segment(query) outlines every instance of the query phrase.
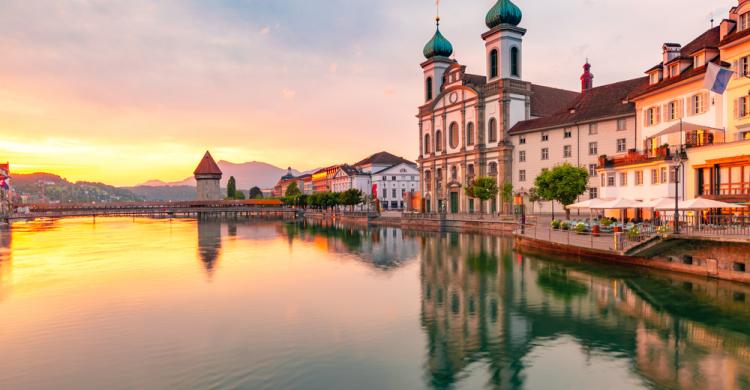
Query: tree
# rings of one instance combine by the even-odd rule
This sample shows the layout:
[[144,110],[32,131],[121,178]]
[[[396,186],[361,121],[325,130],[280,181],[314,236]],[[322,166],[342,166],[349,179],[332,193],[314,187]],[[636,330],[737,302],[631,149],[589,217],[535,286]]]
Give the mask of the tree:
[[249,199],[263,199],[263,195],[262,191],[259,187],[255,186],[256,187],[252,187],[249,192]]
[[353,207],[363,202],[363,195],[361,191],[357,189],[350,189],[340,194],[340,203],[344,205],[349,206],[351,211],[355,208]]
[[542,199],[539,195],[538,190],[536,187],[532,187],[529,191],[528,196],[530,204],[531,202],[532,208],[532,214],[534,211],[534,207],[536,203],[541,203]]
[[480,199],[480,213],[483,212],[483,202],[495,198],[499,192],[495,179],[491,177],[477,177],[465,190],[467,196]]
[[[540,197],[545,200],[550,201],[557,201],[564,206],[567,206],[574,203],[578,197],[586,191],[586,187],[588,180],[588,172],[585,168],[572,166],[568,162],[555,167],[551,170],[543,170],[541,174],[536,178],[535,183]],[[570,220],[570,210],[566,209],[566,219]]]
[[292,182],[287,188],[285,194],[286,197],[291,197],[301,195],[302,192],[300,190],[296,182]]
[[244,193],[241,191],[237,191],[236,190],[234,199],[239,200],[244,200],[246,199]]
[[236,195],[236,181],[235,179],[232,175],[229,179],[227,186],[227,199],[235,199]]
[[513,186],[511,182],[505,182],[503,183],[501,193],[501,197],[504,204],[508,204],[508,205],[512,204],[513,198]]

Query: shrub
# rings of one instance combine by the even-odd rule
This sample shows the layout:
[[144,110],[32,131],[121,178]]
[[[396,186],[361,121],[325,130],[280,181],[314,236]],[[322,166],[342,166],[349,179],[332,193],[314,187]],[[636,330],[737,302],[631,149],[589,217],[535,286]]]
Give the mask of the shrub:
[[561,223],[561,228],[564,230],[570,230],[571,226],[572,225],[568,222],[565,222]]
[[581,233],[585,233],[586,231],[586,226],[584,223],[580,222],[575,227],[576,232]]
[[600,225],[604,227],[608,227],[612,225],[612,223],[611,219],[607,218],[602,218],[599,222]]
[[635,240],[639,238],[640,232],[637,226],[633,226],[632,228],[628,229],[627,233],[630,240]]
[[551,225],[552,228],[555,229],[559,229],[561,225],[561,222],[558,220],[552,220]]

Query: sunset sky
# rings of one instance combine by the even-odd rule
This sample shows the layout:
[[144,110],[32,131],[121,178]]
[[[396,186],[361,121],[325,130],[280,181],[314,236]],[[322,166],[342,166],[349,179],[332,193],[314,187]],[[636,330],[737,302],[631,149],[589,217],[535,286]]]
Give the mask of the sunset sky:
[[[61,174],[71,180],[94,180],[116,185],[133,185],[150,179],[179,180],[189,176],[207,148],[216,158],[235,162],[260,161],[301,170],[356,160],[383,149],[414,160],[418,153],[416,108],[422,102],[421,49],[434,33],[434,0],[146,0],[108,1],[90,0],[2,0],[0,10],[0,161],[9,160],[15,172],[43,171]],[[725,17],[731,1],[697,0],[575,0],[563,1],[513,0],[525,12],[521,26],[529,29],[524,42],[524,78],[535,83],[578,90],[582,63],[589,57],[597,85],[638,76],[660,61],[661,45],[667,41],[685,43],[708,28],[712,12],[718,21]],[[484,16],[495,0],[443,0],[441,31],[454,44],[456,58],[472,73],[484,74]]]

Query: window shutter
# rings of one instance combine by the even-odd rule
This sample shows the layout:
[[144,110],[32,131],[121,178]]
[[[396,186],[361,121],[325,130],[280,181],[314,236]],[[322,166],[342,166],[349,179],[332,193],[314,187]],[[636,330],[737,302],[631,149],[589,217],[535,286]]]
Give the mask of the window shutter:
[[733,110],[735,119],[739,118],[739,104],[740,98],[734,100],[734,108]]
[[710,95],[708,92],[704,92],[703,95],[701,102],[700,109],[701,111],[699,112],[703,113],[707,111],[707,103],[710,97]]
[[648,127],[649,125],[648,118],[649,120],[649,110],[644,110],[643,113],[643,125],[644,127]]
[[661,123],[662,114],[661,111],[661,107],[658,107],[658,105],[655,109],[656,111],[656,113],[655,118],[656,116],[655,124]]
[[739,76],[740,70],[739,65],[739,61],[734,61],[732,64],[732,68],[734,72],[733,74],[733,78],[736,79],[737,79],[741,76]]

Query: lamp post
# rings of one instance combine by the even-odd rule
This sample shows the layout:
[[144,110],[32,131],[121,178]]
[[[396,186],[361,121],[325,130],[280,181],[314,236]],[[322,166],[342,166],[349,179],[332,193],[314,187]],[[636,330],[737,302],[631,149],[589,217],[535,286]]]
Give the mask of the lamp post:
[[679,183],[680,181],[679,176],[680,172],[680,168],[682,164],[682,151],[678,150],[673,157],[671,164],[674,169],[675,186],[675,190],[674,229],[674,234],[680,234],[679,219]]

